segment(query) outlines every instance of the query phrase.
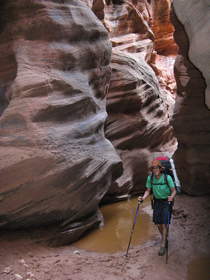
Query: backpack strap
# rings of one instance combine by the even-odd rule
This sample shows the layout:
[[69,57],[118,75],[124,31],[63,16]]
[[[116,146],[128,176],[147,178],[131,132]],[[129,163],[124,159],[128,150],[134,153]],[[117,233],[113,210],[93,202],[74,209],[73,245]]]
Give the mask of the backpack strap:
[[164,177],[164,183],[159,183],[157,184],[153,182],[154,175],[153,174],[150,176],[150,180],[152,187],[153,190],[153,185],[162,185],[167,184],[168,187],[170,191],[171,193],[171,191],[168,181],[167,174],[163,173]]
[[[169,188],[170,189],[170,186],[169,186],[167,174],[163,173],[164,175],[165,182]],[[170,191],[171,191],[172,190],[170,190]]]

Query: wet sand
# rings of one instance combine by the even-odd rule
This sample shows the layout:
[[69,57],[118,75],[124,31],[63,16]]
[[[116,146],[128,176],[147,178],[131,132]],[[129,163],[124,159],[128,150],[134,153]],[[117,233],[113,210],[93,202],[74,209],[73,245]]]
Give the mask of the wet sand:
[[169,248],[169,262],[165,265],[165,257],[158,257],[159,243],[159,235],[155,233],[151,235],[151,239],[131,247],[128,258],[125,258],[125,251],[121,251],[114,253],[98,253],[79,248],[74,245],[56,248],[50,248],[41,240],[48,235],[46,231],[36,231],[2,232],[0,234],[0,280],[7,280],[19,279],[30,280],[109,280],[135,280],[139,279],[150,280],[157,280],[161,279],[168,280],[195,280],[199,279],[204,280],[209,280],[210,270],[210,218],[209,220],[210,201],[209,197],[192,197],[181,195],[176,198],[175,209],[172,223],[170,227]]

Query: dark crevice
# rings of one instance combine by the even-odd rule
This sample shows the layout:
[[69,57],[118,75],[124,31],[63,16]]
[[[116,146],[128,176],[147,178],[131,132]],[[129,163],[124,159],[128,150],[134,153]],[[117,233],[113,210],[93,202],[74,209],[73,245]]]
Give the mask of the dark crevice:
[[6,5],[6,1],[1,1],[0,4],[0,32],[1,34],[4,29],[4,27],[7,21],[5,10]]
[[124,3],[124,0],[106,0],[106,4],[108,5],[112,4],[116,5],[120,5]]
[[9,103],[5,95],[6,89],[4,87],[0,87],[0,116],[1,116],[3,112],[7,107]]

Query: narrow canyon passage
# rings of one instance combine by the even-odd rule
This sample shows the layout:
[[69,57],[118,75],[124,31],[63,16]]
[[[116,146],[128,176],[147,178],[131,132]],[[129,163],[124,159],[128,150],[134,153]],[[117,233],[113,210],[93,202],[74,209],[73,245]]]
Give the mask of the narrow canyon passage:
[[[210,35],[209,4],[206,0],[32,0],[1,0],[0,6],[0,280],[161,280],[209,280],[210,242],[209,200],[210,190],[210,141],[209,66],[210,56],[209,39]],[[166,266],[164,257],[159,257],[160,237],[152,222],[151,211],[149,200],[141,205],[128,258],[124,257],[136,208],[136,196],[143,193],[151,161],[157,153],[173,157],[182,189],[182,194],[177,196],[169,236],[169,262]]]

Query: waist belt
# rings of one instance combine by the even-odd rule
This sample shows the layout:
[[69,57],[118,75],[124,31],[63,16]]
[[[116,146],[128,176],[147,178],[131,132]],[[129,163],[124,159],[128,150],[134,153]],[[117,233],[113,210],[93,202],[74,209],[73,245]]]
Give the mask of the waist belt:
[[168,201],[168,198],[162,199],[158,199],[154,197],[154,200],[161,201]]

